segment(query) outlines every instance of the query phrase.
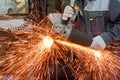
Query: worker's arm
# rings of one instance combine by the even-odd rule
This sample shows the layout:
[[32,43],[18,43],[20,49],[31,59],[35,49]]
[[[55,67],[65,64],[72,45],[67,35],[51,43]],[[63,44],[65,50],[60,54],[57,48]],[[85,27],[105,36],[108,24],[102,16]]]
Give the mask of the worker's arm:
[[117,22],[113,24],[112,28],[105,32],[99,35],[104,39],[104,40],[107,45],[108,45],[113,41],[119,41],[120,39],[120,13],[117,19]]
[[[120,9],[119,11],[120,5],[120,1],[114,0],[116,1],[111,0],[110,5],[109,12],[106,14],[108,19],[106,23],[107,23],[105,27],[107,28],[106,31],[101,34],[95,37],[95,39],[99,44],[100,40],[99,42],[100,39],[98,39],[98,36],[102,39],[103,43],[103,46],[105,42],[105,46],[102,48],[106,48],[104,47],[114,42],[119,42],[120,40]],[[92,46],[92,47],[97,48],[99,47]]]
[[[109,45],[113,42],[119,42],[120,40],[120,21],[117,21],[117,22],[112,25],[115,25],[111,27],[114,27],[108,30],[109,31],[104,32],[97,36],[93,38],[93,41],[91,45],[89,46],[92,48],[97,50],[101,50],[105,49],[107,45]],[[119,16],[119,20],[120,20],[120,14]]]
[[108,30],[93,38],[92,45],[91,43],[90,47],[97,50],[101,50],[105,49],[107,45],[109,45],[113,42],[119,42],[120,40],[120,13],[117,17],[116,22],[114,24],[112,23],[111,22],[109,26],[108,24],[109,28],[111,25],[111,29],[108,29]]

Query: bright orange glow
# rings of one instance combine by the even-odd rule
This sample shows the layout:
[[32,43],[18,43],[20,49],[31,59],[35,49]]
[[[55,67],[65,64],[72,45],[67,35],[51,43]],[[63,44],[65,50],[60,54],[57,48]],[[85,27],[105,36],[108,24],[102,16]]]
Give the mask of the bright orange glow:
[[88,48],[90,47],[85,47],[80,45],[67,42],[59,40],[55,40],[58,42],[62,44],[73,48],[78,49],[84,52],[88,52],[88,54],[92,54],[97,58],[101,58],[102,53],[99,51]]
[[[41,23],[40,26],[34,26],[34,30],[36,31],[30,33],[26,33],[25,40],[27,35],[27,42],[24,43],[20,37],[20,41],[16,43],[12,43],[12,44],[8,50],[8,51],[5,57],[0,58],[0,80],[52,80],[50,79],[54,76],[56,80],[58,80],[59,74],[62,71],[66,78],[65,80],[70,80],[69,75],[69,71],[68,74],[66,68],[70,70],[71,72],[70,76],[74,76],[75,78],[75,80],[119,80],[120,78],[119,72],[120,70],[120,56],[110,53],[108,52],[110,51],[98,51],[88,48],[90,47],[85,47],[80,45],[68,42],[64,39],[61,37],[53,33],[49,24],[51,24],[48,22],[46,27],[46,21],[43,21],[41,26]],[[55,73],[56,75],[53,74]]]
[[102,57],[102,53],[99,51],[94,51],[94,53],[95,57],[100,58]]
[[48,36],[45,36],[43,39],[43,44],[47,45],[45,46],[47,47],[51,47],[52,46],[54,42],[53,39]]

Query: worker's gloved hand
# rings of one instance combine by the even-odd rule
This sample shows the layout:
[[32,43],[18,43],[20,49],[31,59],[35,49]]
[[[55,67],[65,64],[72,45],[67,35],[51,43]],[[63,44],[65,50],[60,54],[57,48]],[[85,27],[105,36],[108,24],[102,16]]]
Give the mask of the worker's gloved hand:
[[67,25],[62,24],[62,14],[58,13],[53,13],[51,14],[50,14],[47,16],[50,21],[51,21],[53,25],[52,29],[53,27],[53,32],[57,34],[66,38],[68,38],[71,33],[72,29],[72,26],[70,22],[67,23]]
[[74,9],[72,7],[68,6],[66,6],[63,13],[62,20],[68,20],[68,18],[73,19],[75,16]]
[[97,36],[95,37],[94,37],[92,42],[90,46],[92,48],[96,50],[102,50],[106,48],[106,45],[104,41],[101,36]]

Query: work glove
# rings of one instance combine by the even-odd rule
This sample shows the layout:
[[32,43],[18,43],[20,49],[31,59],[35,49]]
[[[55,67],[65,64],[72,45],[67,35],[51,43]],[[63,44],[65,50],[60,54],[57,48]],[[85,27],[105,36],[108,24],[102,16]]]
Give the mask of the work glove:
[[58,13],[54,13],[50,14],[47,16],[50,21],[52,22],[53,26],[52,28],[53,32],[57,34],[66,38],[68,38],[71,33],[72,29],[72,26],[70,22],[67,23],[67,25],[62,24],[62,14]]
[[92,49],[98,50],[102,50],[106,48],[106,44],[105,43],[101,36],[97,36],[95,37],[94,37],[92,42],[90,46]]
[[76,16],[77,12],[77,10],[75,11],[72,7],[68,6],[66,6],[63,13],[62,20],[68,20],[69,17],[71,19],[69,20],[74,20]]

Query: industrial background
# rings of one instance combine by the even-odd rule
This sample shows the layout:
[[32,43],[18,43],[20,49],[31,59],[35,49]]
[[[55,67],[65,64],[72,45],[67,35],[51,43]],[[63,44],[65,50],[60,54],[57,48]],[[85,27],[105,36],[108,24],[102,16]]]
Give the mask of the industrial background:
[[[113,53],[109,50],[107,49],[101,50],[97,50],[91,47],[91,43],[93,43],[94,39],[94,38],[87,34],[83,33],[86,31],[84,28],[87,28],[85,24],[86,19],[95,27],[93,24],[94,20],[96,20],[96,25],[98,25],[97,23],[100,22],[100,26],[101,28],[101,23],[104,22],[104,17],[102,17],[103,13],[98,11],[94,13],[88,10],[88,15],[90,15],[94,17],[95,18],[87,17],[85,16],[84,7],[86,4],[81,5],[84,6],[82,7],[80,6],[78,7],[75,3],[76,0],[0,0],[0,80],[120,80],[120,59],[119,55],[115,54],[111,54]],[[69,21],[72,19],[69,17],[67,17],[67,20],[63,20],[63,16],[64,18],[67,14],[64,16],[63,12],[66,5],[70,5],[66,7],[71,8],[73,13],[79,12],[77,18],[73,18],[80,20],[79,27],[85,31],[80,31],[78,30],[74,21]],[[102,41],[97,41],[101,43],[97,44],[96,39],[95,41],[96,45],[94,46],[97,48],[99,44],[102,49],[101,44]],[[97,1],[97,0],[89,0],[85,0],[86,1],[93,3],[95,3],[91,1]],[[98,1],[97,4],[98,3],[103,0],[99,0]],[[67,9],[69,10],[65,12],[69,12],[71,10]],[[92,27],[90,27],[91,31],[92,31]],[[114,15],[110,15],[111,17]],[[112,25],[114,24],[109,23]],[[118,4],[117,7],[119,7]],[[92,8],[91,5],[90,8]],[[115,0],[118,1],[120,0]],[[82,10],[79,9],[81,8]],[[54,14],[49,14],[52,13]],[[110,19],[112,18],[107,18]],[[115,45],[117,48],[116,44]]]
[[[25,16],[29,16],[27,15],[33,16],[31,17],[34,21],[39,22],[41,21],[39,20],[41,20],[48,14],[52,12],[52,13],[54,12],[58,12],[62,13],[65,6],[69,4],[69,0],[29,0],[29,3],[30,13]],[[6,50],[7,50],[8,46],[9,46],[8,43],[2,41],[9,39],[10,41],[11,39],[10,38],[11,35],[7,35],[10,33],[3,30],[0,30],[0,56],[4,55]],[[21,2],[18,4],[17,5],[18,10],[19,8],[18,12],[19,10],[19,13],[24,13],[25,11],[25,7],[24,9],[25,5],[25,2],[23,2],[25,1]],[[11,1],[9,0],[1,0],[0,5],[4,3],[5,1],[7,2],[7,6],[11,7],[11,8],[15,6],[15,3],[10,4],[12,3],[8,1]],[[0,12],[3,11],[5,11],[1,9],[3,8],[0,9],[1,10]],[[4,19],[1,18],[1,15],[0,18],[1,20],[0,21]],[[12,39],[13,42],[15,40],[13,39]],[[16,16],[20,16],[19,14]]]

